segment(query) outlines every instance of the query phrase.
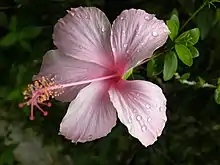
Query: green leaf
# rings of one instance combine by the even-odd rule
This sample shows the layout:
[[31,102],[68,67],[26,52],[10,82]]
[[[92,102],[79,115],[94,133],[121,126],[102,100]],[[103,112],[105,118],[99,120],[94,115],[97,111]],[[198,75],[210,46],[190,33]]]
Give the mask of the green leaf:
[[18,89],[13,89],[8,95],[6,98],[8,100],[19,100],[22,96],[21,95],[21,91]]
[[17,34],[15,33],[10,33],[5,36],[0,40],[0,44],[1,46],[5,46],[5,47],[13,45],[17,40]]
[[215,100],[217,104],[220,104],[220,86],[218,86],[215,91],[214,96]]
[[19,34],[20,41],[22,39],[34,39],[35,38],[41,33],[42,29],[43,28],[37,27],[27,27],[23,28]]
[[190,51],[186,46],[177,44],[175,45],[175,49],[179,58],[185,65],[192,66],[193,62],[193,60],[192,55]]
[[184,74],[178,79],[182,80],[186,80],[190,77],[190,73],[186,73]]
[[171,33],[169,35],[170,39],[173,40],[174,40],[177,35],[178,35],[179,27],[179,20],[177,15],[173,14],[170,19],[171,20],[167,20],[166,22],[169,29]]
[[194,28],[194,29],[189,30],[181,34],[175,41],[177,44],[182,44],[187,46],[191,46],[195,45],[198,41],[200,36],[200,32],[198,28]]
[[163,66],[164,58],[163,56],[159,56],[159,57],[152,59],[147,63],[147,76],[152,77],[159,75],[163,70]]
[[12,16],[9,24],[9,30],[13,32],[16,32],[17,26],[17,17],[16,16]]
[[125,80],[128,79],[133,72],[133,68],[131,69],[124,74],[122,78]]
[[170,52],[166,53],[165,58],[164,65],[163,74],[163,78],[165,81],[170,80],[173,76],[177,69],[178,62],[175,52],[171,51],[173,52]]
[[21,39],[20,44],[24,50],[28,51],[26,52],[31,52],[32,49],[30,44],[28,44],[30,43],[24,40],[22,40]]
[[0,26],[4,26],[3,27],[7,26],[8,23],[7,16],[4,12],[0,12]]
[[199,51],[193,46],[188,46],[188,50],[189,49],[191,53],[193,58],[195,58],[199,56]]

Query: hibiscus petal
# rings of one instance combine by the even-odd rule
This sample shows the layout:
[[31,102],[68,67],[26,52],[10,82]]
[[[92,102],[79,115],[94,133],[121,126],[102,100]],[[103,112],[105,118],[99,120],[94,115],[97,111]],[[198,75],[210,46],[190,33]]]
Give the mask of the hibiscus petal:
[[80,91],[75,100],[70,103],[68,110],[60,126],[60,133],[73,142],[82,142],[91,141],[102,137],[107,135],[116,124],[117,117],[116,115],[116,111],[113,106],[111,102],[107,91],[108,91],[110,84],[106,81],[102,81],[98,82],[94,82],[89,85]]
[[152,83],[144,81],[136,80],[138,81],[126,81],[122,80],[118,83],[109,90],[110,97],[113,104],[117,111],[120,121],[127,127],[130,134],[135,137],[138,138],[141,143],[145,146],[151,145],[156,141],[158,136],[160,136],[165,125],[167,119],[166,114],[166,99],[161,90],[158,86]]
[[168,37],[169,31],[166,25],[163,20],[159,20],[152,14],[148,14],[143,10],[129,9],[131,10],[126,10],[121,13],[114,22],[113,24],[111,38],[111,43],[116,64],[121,65],[127,65],[127,70],[134,66],[139,62],[147,58],[150,58],[155,50],[163,45],[166,41]]
[[94,7],[80,7],[71,9],[65,17],[61,18],[55,26],[53,35],[54,43],[64,54],[71,56],[75,58],[89,62],[93,62],[106,67],[112,67],[113,63],[114,62],[110,44],[110,30],[111,26],[105,14],[100,10]]
[[[55,76],[55,80],[56,84],[62,84],[91,79],[101,77],[110,73],[109,71],[99,65],[92,63],[87,62],[80,60],[78,60],[72,57],[64,55],[57,50],[50,50],[44,55],[42,65],[39,74],[33,79],[38,79],[39,76]],[[62,101],[72,101],[76,96],[79,91],[88,84],[84,84],[86,85],[79,85],[71,87],[65,88],[63,89],[65,93],[55,98]]]

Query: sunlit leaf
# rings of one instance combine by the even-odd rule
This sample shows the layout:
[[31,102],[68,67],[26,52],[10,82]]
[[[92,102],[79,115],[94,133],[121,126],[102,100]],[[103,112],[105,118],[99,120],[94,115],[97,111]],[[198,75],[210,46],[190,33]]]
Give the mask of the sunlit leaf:
[[178,15],[173,14],[170,19],[171,20],[167,20],[167,22],[166,22],[169,29],[171,33],[169,35],[170,39],[173,40],[174,40],[177,35],[178,35],[179,27],[179,20],[177,16]]
[[191,53],[193,58],[195,58],[199,56],[199,51],[193,46],[188,46],[188,50],[189,49]]
[[179,58],[185,65],[192,66],[193,62],[193,58],[191,53],[190,51],[186,46],[177,44],[175,45],[175,49]]
[[218,86],[215,90],[214,97],[217,104],[220,104],[220,86]]
[[186,80],[190,77],[190,73],[187,73],[183,74],[180,78],[180,80]]
[[177,69],[178,62],[175,52],[172,51],[165,54],[164,68],[163,71],[163,78],[165,81],[170,80],[173,76]]
[[133,72],[133,69],[130,69],[130,70],[126,72],[123,76],[123,78],[124,80],[128,79]]
[[198,28],[194,28],[194,29],[189,30],[181,34],[175,41],[176,43],[181,44],[188,46],[192,46],[196,44],[198,41],[200,36],[200,32]]

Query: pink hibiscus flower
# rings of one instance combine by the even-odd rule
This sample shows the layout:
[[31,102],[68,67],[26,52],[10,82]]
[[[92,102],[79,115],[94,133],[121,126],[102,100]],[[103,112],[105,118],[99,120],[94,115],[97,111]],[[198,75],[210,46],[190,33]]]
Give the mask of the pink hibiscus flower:
[[44,57],[40,72],[35,78],[36,81],[24,92],[25,99],[30,99],[25,103],[20,104],[20,108],[25,104],[31,105],[31,114],[30,118],[33,119],[33,107],[35,106],[47,116],[47,112],[40,108],[40,104],[52,97],[62,101],[71,101],[66,114],[60,125],[60,134],[75,142],[82,142],[91,141],[107,135],[116,124],[117,116],[120,120],[127,128],[129,133],[136,138],[145,146],[153,144],[161,134],[167,120],[166,113],[166,99],[160,87],[150,82],[137,80],[133,81],[129,81],[123,80],[123,75],[130,70],[152,56],[153,52],[160,47],[166,42],[169,32],[168,28],[162,20],[158,20],[153,14],[149,14],[142,10],[131,9],[123,11],[116,19],[112,26],[103,12],[96,8],[92,7],[78,7],[70,10],[64,18],[61,18],[55,26],[53,37],[54,43],[58,49],[48,51]]

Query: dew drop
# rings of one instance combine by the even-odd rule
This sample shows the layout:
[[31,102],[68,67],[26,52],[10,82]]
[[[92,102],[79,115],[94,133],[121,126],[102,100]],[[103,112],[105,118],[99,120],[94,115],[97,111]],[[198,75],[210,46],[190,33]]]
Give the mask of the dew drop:
[[121,21],[122,20],[126,19],[124,17],[120,17]]
[[128,45],[129,44],[124,44],[123,46],[125,49]]
[[149,16],[145,16],[144,19],[146,20],[150,20],[150,17]]
[[138,52],[140,52],[139,48],[137,51]]
[[122,34],[125,35],[126,31],[124,30],[123,29]]
[[152,119],[153,118],[148,117],[147,121],[150,122]]
[[94,137],[91,135],[90,135],[88,136],[88,140],[90,140]]
[[161,107],[160,106],[159,111],[163,111],[163,107]]
[[129,53],[129,50],[127,50],[126,53]]
[[132,112],[135,113],[138,111],[135,109],[133,109]]
[[141,128],[143,132],[147,130],[147,127],[146,126],[142,126]]
[[128,123],[132,123],[132,121],[129,117],[128,122]]
[[136,118],[139,122],[142,118],[142,117],[138,115]]
[[158,33],[154,31],[153,33],[152,31],[152,35],[155,37],[159,36],[158,35]]
[[101,31],[104,32],[105,32],[105,28],[101,28]]
[[75,143],[75,141],[73,140],[70,142]]
[[150,106],[151,105],[147,104],[145,105],[148,110],[150,107]]
[[63,25],[65,24],[64,20],[62,18],[57,21]]
[[163,31],[166,33],[170,33],[170,30],[169,30],[165,28]]
[[60,133],[59,131],[58,135],[62,135],[61,131]]
[[116,48],[113,47],[112,50],[114,53],[116,50]]

